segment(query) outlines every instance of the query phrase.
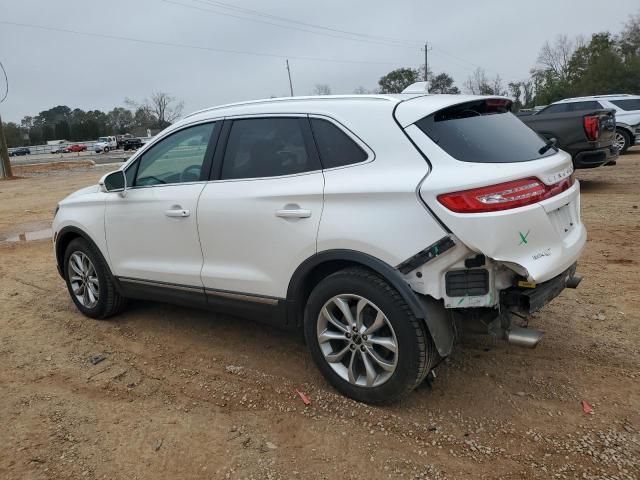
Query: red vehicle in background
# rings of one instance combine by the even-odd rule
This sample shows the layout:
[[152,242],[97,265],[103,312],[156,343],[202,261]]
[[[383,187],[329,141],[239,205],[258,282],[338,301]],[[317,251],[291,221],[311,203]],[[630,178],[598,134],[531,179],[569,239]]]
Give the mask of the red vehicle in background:
[[65,153],[74,152],[79,152],[86,151],[87,149],[86,145],[80,144],[74,144],[65,148]]

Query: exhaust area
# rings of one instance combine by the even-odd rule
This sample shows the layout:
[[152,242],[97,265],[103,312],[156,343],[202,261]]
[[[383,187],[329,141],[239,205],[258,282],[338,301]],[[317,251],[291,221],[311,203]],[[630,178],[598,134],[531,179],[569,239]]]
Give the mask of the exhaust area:
[[534,329],[513,326],[506,332],[506,338],[508,343],[519,346],[529,348],[535,348],[544,335],[542,331]]

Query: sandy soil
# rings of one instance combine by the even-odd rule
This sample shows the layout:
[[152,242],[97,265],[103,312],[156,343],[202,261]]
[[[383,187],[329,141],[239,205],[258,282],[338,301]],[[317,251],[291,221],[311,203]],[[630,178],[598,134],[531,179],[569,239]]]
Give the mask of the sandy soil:
[[[586,277],[578,290],[567,290],[531,321],[547,335],[535,351],[489,341],[465,340],[439,369],[433,387],[425,385],[400,404],[381,408],[360,404],[337,395],[315,369],[299,336],[231,317],[160,304],[135,302],[124,314],[110,321],[92,321],[77,313],[55,268],[50,240],[10,243],[1,240],[20,233],[48,227],[56,201],[75,189],[96,181],[109,167],[77,167],[71,170],[17,172],[24,178],[0,184],[0,479],[86,478],[133,479],[180,478],[433,478],[594,478],[629,479],[640,478],[640,296],[638,287],[640,251],[640,153],[623,156],[616,166],[577,172],[582,184],[582,212],[589,231],[588,246],[578,269]],[[308,394],[313,404],[305,406],[294,390]],[[593,405],[593,414],[582,413],[582,399]],[[94,366],[89,358],[100,353],[107,358]]]

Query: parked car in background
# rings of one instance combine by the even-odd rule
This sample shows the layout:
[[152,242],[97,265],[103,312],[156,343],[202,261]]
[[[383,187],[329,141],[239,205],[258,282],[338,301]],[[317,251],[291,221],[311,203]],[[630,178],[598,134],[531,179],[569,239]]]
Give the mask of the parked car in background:
[[65,153],[67,153],[68,152],[67,147],[63,145],[59,145],[59,146],[53,148],[51,151],[52,154]]
[[73,144],[68,146],[63,150],[65,153],[74,152],[80,152],[85,151],[87,150],[87,146],[83,144]]
[[95,152],[98,153],[104,152],[106,153],[111,150],[115,150],[118,146],[118,144],[115,136],[108,136],[104,137],[99,137],[98,142],[95,143],[93,147]]
[[344,394],[364,402],[388,402],[406,395],[425,379],[434,366],[451,353],[459,320],[518,345],[534,347],[543,333],[512,322],[512,313],[525,319],[567,288],[577,286],[576,263],[586,242],[586,231],[579,214],[580,194],[569,154],[550,146],[510,112],[511,101],[503,97],[407,94],[307,97],[255,101],[200,111],[168,127],[122,166],[93,185],[73,193],[59,203],[53,222],[54,249],[59,271],[77,308],[88,317],[107,318],[123,310],[126,298],[152,299],[208,308],[303,330],[313,359],[327,380]]
[[589,101],[582,102],[560,103],[551,104],[539,111],[529,114],[518,115],[519,119],[550,142],[554,139],[555,145],[571,154],[575,168],[592,168],[610,164],[614,164],[619,153],[618,147],[615,143],[616,127],[615,109],[603,109],[597,102]]
[[139,138],[135,137],[129,137],[122,140],[122,147],[125,151],[132,150],[136,150],[141,147],[142,147],[143,143],[142,142]]
[[610,95],[604,95],[570,98],[556,102],[552,105],[558,105],[558,111],[565,109],[569,110],[575,108],[575,104],[583,104],[588,101],[593,107],[589,108],[603,108],[616,110],[616,132],[614,142],[621,153],[625,153],[629,147],[640,143],[640,95],[620,94],[612,94]]
[[29,148],[25,147],[19,147],[14,149],[9,152],[9,156],[21,156],[28,155],[31,153]]

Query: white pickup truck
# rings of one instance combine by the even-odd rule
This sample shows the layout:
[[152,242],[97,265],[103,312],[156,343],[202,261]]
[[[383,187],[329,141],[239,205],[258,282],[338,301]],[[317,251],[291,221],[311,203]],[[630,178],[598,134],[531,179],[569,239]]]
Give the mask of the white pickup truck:
[[111,150],[115,150],[117,147],[117,141],[115,136],[107,136],[103,137],[99,137],[98,141],[94,145],[94,150],[96,153],[107,152]]

